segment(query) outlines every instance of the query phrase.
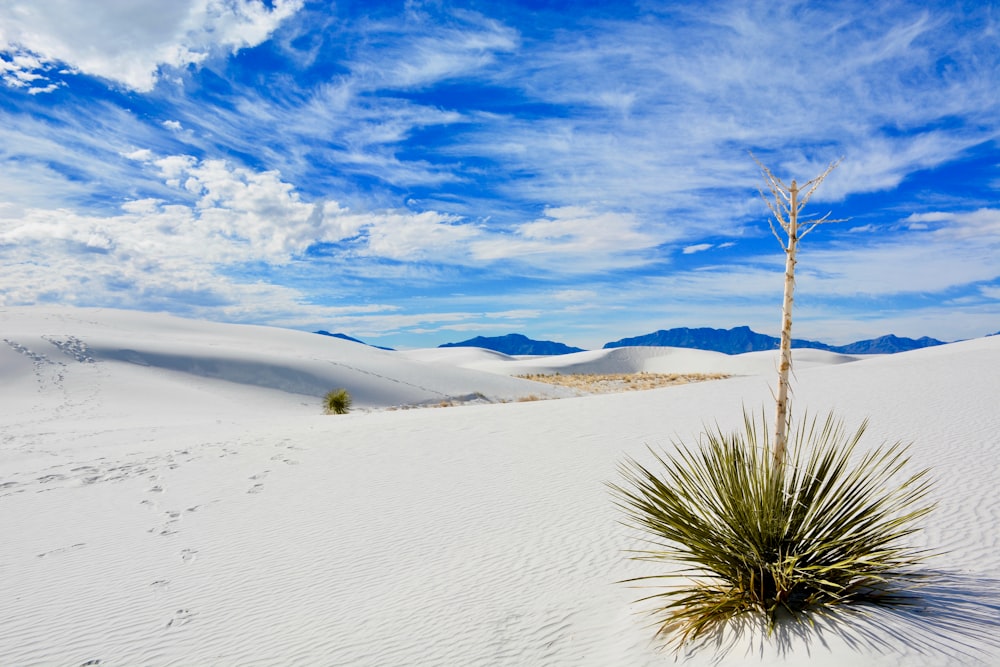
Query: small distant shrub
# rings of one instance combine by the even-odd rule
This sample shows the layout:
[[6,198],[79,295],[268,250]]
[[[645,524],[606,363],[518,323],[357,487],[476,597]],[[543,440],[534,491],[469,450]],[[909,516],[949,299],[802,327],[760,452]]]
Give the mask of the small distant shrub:
[[652,602],[659,636],[676,647],[710,633],[744,614],[760,619],[771,632],[780,616],[809,622],[811,612],[831,611],[838,605],[863,603],[890,606],[913,601],[906,593],[923,577],[912,567],[929,557],[927,553],[907,547],[902,540],[918,530],[913,524],[933,508],[924,502],[929,490],[925,470],[901,479],[898,475],[907,463],[904,447],[898,443],[862,454],[855,450],[868,422],[851,436],[831,414],[822,425],[804,422],[792,435],[786,462],[776,468],[768,448],[767,427],[744,414],[745,430],[731,435],[710,431],[697,449],[677,443],[676,453],[655,454],[655,471],[629,458],[620,467],[625,485],[610,485],[627,524],[639,531],[651,548],[633,553],[633,559],[677,564],[684,570],[629,580],[675,584],[643,599]]
[[329,391],[324,397],[323,402],[324,409],[326,414],[347,414],[352,406],[352,398],[346,389],[341,388]]

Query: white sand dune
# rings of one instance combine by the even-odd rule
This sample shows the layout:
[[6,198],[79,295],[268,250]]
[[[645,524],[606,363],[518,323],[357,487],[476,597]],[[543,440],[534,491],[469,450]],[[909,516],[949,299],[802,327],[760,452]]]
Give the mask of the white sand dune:
[[[450,364],[466,368],[514,376],[532,374],[594,374],[651,372],[658,373],[722,373],[732,375],[757,375],[776,372],[778,365],[778,352],[774,351],[729,355],[717,352],[682,348],[658,347],[623,347],[588,351],[552,356],[514,357],[478,348],[443,348],[409,351],[400,353],[408,358]],[[805,349],[795,351],[796,368],[845,363],[863,358],[819,350]]]
[[223,394],[222,401],[231,400],[232,388],[219,388],[218,382],[239,385],[244,390],[238,399],[287,406],[290,401],[314,410],[326,390],[348,386],[358,408],[429,404],[479,395],[487,401],[513,400],[531,394],[554,397],[572,395],[567,391],[540,384],[470,372],[457,366],[430,365],[368,346],[332,337],[280,329],[193,322],[175,317],[114,311],[81,311],[76,314],[60,309],[37,311],[29,319],[28,330],[23,330],[24,309],[7,310],[3,337],[16,344],[0,347],[0,365],[21,376],[32,373],[35,366],[61,371],[69,361],[100,362],[100,368],[144,367],[168,372],[142,374],[151,382],[180,382],[186,387],[210,388],[209,395]]
[[[675,660],[654,645],[636,591],[615,582],[649,571],[621,553],[636,543],[619,525],[606,487],[623,455],[644,456],[646,444],[669,447],[672,437],[694,437],[707,422],[735,428],[743,407],[769,406],[774,359],[770,353],[724,359],[687,350],[623,349],[540,359],[513,359],[473,349],[390,353],[327,337],[268,328],[212,324],[149,314],[48,308],[0,308],[0,554],[0,665],[574,665],[662,665]],[[948,552],[931,565],[943,574],[915,613],[885,613],[764,640],[749,630],[722,653],[709,646],[678,658],[687,665],[1000,665],[1000,457],[1000,336],[856,361],[796,350],[795,406],[821,414],[833,408],[851,424],[870,416],[869,442],[912,441],[912,465],[932,468],[938,507],[914,542]],[[555,372],[729,372],[740,377],[648,391],[517,403],[526,394],[560,396],[559,389],[506,376]],[[332,386],[347,386],[363,409],[344,416],[321,416],[318,397]],[[448,409],[386,410],[398,405],[428,405],[478,394],[482,403]]]

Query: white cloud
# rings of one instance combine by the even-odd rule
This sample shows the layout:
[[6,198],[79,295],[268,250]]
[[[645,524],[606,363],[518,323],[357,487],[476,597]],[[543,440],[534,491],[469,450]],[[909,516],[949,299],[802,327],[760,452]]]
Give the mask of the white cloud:
[[917,214],[912,214],[905,219],[904,222],[917,223],[925,223],[929,222],[938,223],[950,219],[952,214],[948,213],[935,211]]
[[26,76],[45,77],[44,70],[55,62],[64,63],[79,71],[109,79],[141,92],[149,91],[156,85],[160,66],[182,67],[203,62],[214,50],[233,51],[259,44],[283,21],[302,7],[303,0],[274,0],[270,9],[261,0],[130,0],[126,2],[80,2],[76,0],[15,0],[0,5],[0,50],[15,51],[14,71],[7,70],[4,79],[10,85]]
[[[8,87],[26,89],[29,94],[34,95],[42,93],[52,92],[64,84],[60,82],[47,82],[48,73],[53,67],[49,64],[42,62],[38,57],[19,48],[14,48],[8,53],[6,58],[0,53],[0,78]],[[4,49],[4,45],[0,44],[0,51]],[[41,83],[45,85],[36,85],[36,82]]]
[[53,82],[41,87],[32,86],[28,90],[28,94],[34,95],[53,92],[64,85],[64,82]]
[[151,150],[147,149],[137,149],[132,151],[121,153],[122,157],[139,162],[149,162],[155,157]]
[[459,224],[456,219],[433,212],[415,213],[390,213],[379,215],[377,222],[368,226],[366,254],[374,256],[409,262],[431,261],[449,263],[465,263],[466,252],[465,248],[468,241],[479,234],[472,226]]
[[[932,17],[923,7],[908,5],[839,5],[834,9],[798,3],[751,2],[691,9],[671,5],[670,13],[658,18],[653,12],[641,21],[609,22],[585,33],[566,29],[544,43],[524,42],[522,58],[514,59],[494,79],[514,82],[529,100],[557,105],[567,113],[555,118],[483,117],[458,133],[451,155],[490,156],[508,173],[532,173],[531,179],[515,179],[502,185],[503,196],[557,206],[606,197],[629,203],[631,210],[670,217],[680,237],[698,240],[709,227],[724,233],[740,222],[742,193],[754,191],[758,179],[745,150],[752,147],[781,177],[811,178],[842,154],[846,159],[819,190],[814,202],[837,201],[850,194],[882,191],[896,187],[910,174],[955,160],[976,145],[996,139],[1000,103],[994,93],[1000,60],[987,17],[950,15],[939,8]],[[939,77],[935,69],[948,59],[956,62],[955,70]],[[609,100],[628,107],[626,117]],[[720,209],[730,212],[728,221],[718,219]]]
[[[303,261],[310,249],[325,245],[331,268],[354,278],[384,279],[383,270],[395,270],[402,281],[451,279],[432,267],[516,263],[555,273],[572,274],[596,268],[636,265],[648,260],[641,256],[657,244],[655,236],[643,230],[635,216],[580,207],[549,208],[543,217],[502,232],[433,211],[417,213],[399,210],[355,212],[333,201],[308,201],[276,171],[258,171],[220,160],[203,160],[187,155],[158,156],[146,148],[126,152],[125,157],[160,179],[169,198],[147,197],[125,201],[114,214],[81,213],[67,208],[0,207],[0,259],[6,304],[54,301],[70,303],[103,303],[129,307],[169,307],[173,310],[214,307],[234,318],[238,312],[279,313],[301,308],[310,313],[302,291],[282,285],[281,277],[271,284],[245,273],[250,265],[268,267],[264,274]],[[556,294],[554,298],[574,308],[594,302],[592,290],[572,290]],[[486,314],[493,319],[534,317],[538,311],[524,307]],[[369,262],[373,259],[391,259],[392,263]]]
[[[532,209],[586,204],[608,209],[627,207],[643,220],[668,219],[672,239],[695,244],[708,234],[736,233],[749,216],[758,216],[759,203],[745,196],[757,187],[757,175],[744,149],[761,145],[764,159],[780,173],[810,178],[841,153],[848,157],[817,193],[816,202],[895,187],[913,171],[942,164],[997,133],[988,119],[1000,113],[1000,106],[975,81],[996,71],[981,51],[986,37],[973,29],[958,46],[948,43],[949,23],[945,14],[931,18],[922,10],[866,8],[851,22],[833,20],[844,12],[763,3],[750,9],[689,12],[688,21],[607,22],[590,30],[586,41],[574,30],[555,33],[551,40],[524,40],[514,29],[479,14],[412,4],[404,14],[329,25],[334,37],[352,45],[340,64],[346,74],[307,90],[258,92],[236,88],[232,108],[197,106],[181,99],[175,121],[193,134],[182,139],[211,156],[214,141],[232,151],[249,153],[295,182],[324,177],[323,187],[358,173],[380,179],[386,191],[416,187],[458,188],[484,174],[531,174],[530,178],[483,178],[485,205],[494,205],[497,196]],[[557,104],[564,111],[555,118],[519,117],[456,104],[457,110],[400,95],[399,89],[423,89],[455,77],[501,87],[528,103]],[[946,52],[967,64],[950,80],[925,79],[922,73]],[[805,23],[825,26],[821,36],[837,46],[829,51],[809,48],[790,38]],[[439,144],[407,146],[425,128],[454,127]],[[464,194],[447,211],[464,214],[477,207]],[[954,127],[938,126],[944,109],[961,121]],[[304,18],[294,28],[309,31]],[[759,72],[783,73],[761,79]],[[906,77],[922,77],[916,87]]]
[[1000,247],[997,243],[967,243],[959,241],[947,241],[918,236],[893,242],[843,250],[835,249],[810,251],[802,255],[796,280],[804,292],[825,296],[935,294],[1000,277],[1000,268],[994,260]]
[[[150,163],[178,192],[180,202],[188,192],[198,197],[195,204],[173,203],[151,198],[127,202],[115,216],[87,215],[64,209],[11,210],[16,217],[4,218],[0,235],[0,254],[3,258],[6,303],[29,303],[52,300],[80,303],[89,299],[151,305],[170,302],[177,306],[189,302],[231,305],[248,293],[267,292],[273,301],[301,298],[296,291],[276,285],[256,285],[226,276],[253,261],[279,265],[292,261],[315,243],[334,242],[357,233],[368,221],[331,202],[306,203],[276,172],[257,172],[218,161],[201,161],[185,156],[169,156]],[[148,158],[142,151],[135,157]]]
[[970,211],[932,211],[910,215],[902,221],[908,230],[914,231],[933,230],[935,242],[945,242],[956,239],[978,239],[987,244],[1000,242],[1000,209],[982,208]]
[[432,16],[411,5],[401,19],[387,23],[377,22],[362,25],[360,29],[376,38],[391,33],[395,37],[387,43],[380,44],[378,60],[374,62],[361,58],[352,65],[353,76],[361,87],[416,88],[485,69],[496,61],[497,54],[512,52],[519,44],[517,32],[492,19],[471,11],[455,10],[443,16]]
[[[333,201],[308,201],[276,171],[257,171],[218,160],[202,160],[186,155],[157,156],[143,148],[126,155],[156,173],[173,195],[171,200],[150,197],[127,201],[112,215],[85,214],[66,209],[1,207],[0,258],[6,269],[0,283],[8,287],[4,303],[30,303],[54,300],[79,303],[87,301],[153,305],[172,301],[233,307],[240,296],[266,287],[232,277],[254,262],[273,268],[300,261],[310,248],[325,244],[339,247],[332,255],[352,276],[379,275],[379,265],[356,264],[359,257],[392,259],[410,267],[404,279],[417,277],[422,262],[464,265],[483,261],[470,253],[469,247],[490,238],[482,228],[436,212],[413,213],[406,211],[354,212]],[[520,235],[535,248],[546,248],[543,264],[564,255],[587,261],[590,254],[602,255],[611,239],[630,247],[643,238],[630,219],[578,209],[550,210],[548,218],[525,225]],[[272,284],[272,300],[302,298],[298,291]]]
[[[925,234],[912,234],[894,241],[846,248],[802,248],[796,274],[796,293],[804,298],[888,297],[911,294],[941,294],[948,290],[1000,278],[1000,267],[994,260],[1000,250],[1000,240],[946,239]],[[716,294],[727,298],[735,294],[748,298],[780,295],[780,279],[783,257],[778,252],[772,257],[744,258],[739,262],[659,279],[666,292],[677,298],[688,298]]]
[[981,208],[976,210],[967,212],[957,212],[942,214],[940,221],[944,223],[935,233],[943,239],[955,238],[962,239],[980,239],[984,242],[996,244],[1000,241],[1000,209]]
[[273,264],[284,264],[314,244],[335,242],[356,235],[368,221],[362,216],[353,215],[335,202],[304,203],[292,185],[282,180],[276,171],[257,172],[243,167],[236,167],[222,160],[199,161],[189,156],[168,156],[154,162],[167,182],[197,197],[196,206],[186,209],[198,221],[197,234],[202,242],[223,238],[226,243],[215,244],[233,254],[231,258],[220,256],[217,261],[238,261],[263,260]]
[[545,267],[558,272],[572,273],[642,265],[651,261],[645,254],[663,241],[644,229],[639,220],[632,214],[596,210],[582,206],[565,206],[545,209],[545,217],[516,225],[510,234],[496,233],[472,243],[471,248],[474,257],[484,260],[507,259]]
[[581,305],[593,302],[597,300],[599,293],[593,290],[585,289],[565,289],[547,294],[547,298],[558,302],[567,302],[572,304]]
[[845,232],[849,234],[865,234],[872,233],[878,231],[878,226],[871,224],[866,224],[845,229]]
[[682,249],[683,254],[692,254],[708,250],[712,248],[714,244],[706,243],[701,243],[687,246]]

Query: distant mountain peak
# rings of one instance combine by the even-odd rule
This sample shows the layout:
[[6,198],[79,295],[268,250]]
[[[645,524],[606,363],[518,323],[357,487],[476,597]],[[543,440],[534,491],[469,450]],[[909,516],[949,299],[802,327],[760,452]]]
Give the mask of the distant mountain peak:
[[464,341],[439,345],[439,348],[462,347],[476,347],[495,351],[510,355],[558,355],[584,351],[583,349],[569,346],[559,342],[534,340],[522,334],[512,333],[503,336],[489,337],[480,336]]

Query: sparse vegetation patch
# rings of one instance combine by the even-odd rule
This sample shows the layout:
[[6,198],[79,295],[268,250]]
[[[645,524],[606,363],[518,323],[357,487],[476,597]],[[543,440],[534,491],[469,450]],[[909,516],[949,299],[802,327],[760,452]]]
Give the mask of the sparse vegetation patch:
[[652,452],[656,463],[651,466],[629,458],[621,466],[625,484],[611,485],[627,524],[637,530],[649,547],[632,554],[633,558],[671,564],[671,572],[634,579],[661,589],[643,599],[651,602],[660,637],[675,645],[707,637],[738,616],[756,617],[771,630],[782,615],[811,624],[813,614],[828,614],[841,605],[862,603],[879,606],[911,605],[914,598],[907,593],[925,578],[916,567],[928,557],[928,552],[907,546],[906,538],[918,530],[917,522],[931,510],[926,469],[907,476],[900,474],[907,465],[906,447],[898,443],[862,453],[856,449],[867,423],[851,434],[831,415],[823,422],[807,421],[791,432],[787,460],[777,469],[770,454],[766,421],[745,415],[745,430],[736,433],[708,432],[697,448],[678,443],[674,451]]
[[352,406],[352,398],[346,389],[341,388],[329,391],[324,397],[323,402],[324,409],[326,414],[347,414]]
[[589,393],[597,394],[654,389],[667,386],[712,380],[725,379],[729,375],[718,373],[701,373],[675,374],[641,372],[639,373],[590,374],[530,374],[517,376],[523,379],[568,387]]

